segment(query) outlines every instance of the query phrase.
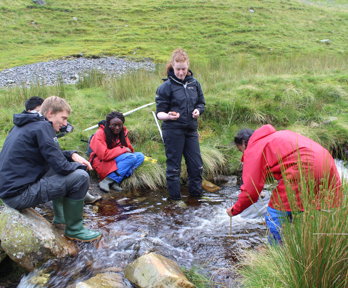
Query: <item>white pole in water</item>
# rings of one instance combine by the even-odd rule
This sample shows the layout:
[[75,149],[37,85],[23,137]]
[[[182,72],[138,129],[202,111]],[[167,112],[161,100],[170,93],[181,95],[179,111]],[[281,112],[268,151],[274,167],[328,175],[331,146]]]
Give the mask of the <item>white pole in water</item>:
[[158,120],[154,111],[152,111],[152,113],[156,123],[158,129],[162,140],[162,142],[164,142],[163,137],[162,131],[160,126],[158,122]]
[[[151,103],[146,104],[136,108],[127,112],[123,113],[124,116],[127,116],[141,109],[149,106],[155,104],[155,102],[151,102]],[[91,130],[93,129],[98,128],[98,124],[95,125],[90,127],[85,129],[86,130],[82,130],[85,131]]]

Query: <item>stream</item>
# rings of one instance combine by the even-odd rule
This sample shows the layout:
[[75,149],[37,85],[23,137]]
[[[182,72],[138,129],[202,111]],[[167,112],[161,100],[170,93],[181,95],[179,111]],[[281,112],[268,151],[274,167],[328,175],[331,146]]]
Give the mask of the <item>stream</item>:
[[[23,277],[18,287],[42,287],[30,284],[30,279],[36,275],[43,272],[49,274],[49,280],[45,287],[66,287],[72,283],[85,280],[98,273],[111,269],[121,274],[126,265],[147,252],[156,252],[175,261],[181,266],[189,269],[194,268],[200,273],[208,277],[212,282],[211,287],[242,287],[236,268],[242,256],[243,251],[257,248],[267,242],[267,233],[262,216],[266,209],[269,198],[270,190],[264,189],[265,197],[247,209],[239,215],[232,218],[232,226],[225,210],[229,206],[236,201],[239,192],[235,176],[229,176],[227,182],[221,185],[221,190],[214,193],[205,193],[203,199],[189,199],[187,191],[183,188],[183,199],[188,208],[179,208],[166,201],[166,191],[144,191],[122,193],[118,192],[103,194],[104,198],[95,205],[85,205],[85,222],[89,228],[98,229],[104,233],[102,239],[96,243],[85,243],[79,244],[80,251],[77,257],[50,260],[39,269]],[[341,161],[336,162],[342,176],[347,177],[347,170]],[[42,214],[51,221],[50,209],[38,208]],[[91,184],[92,194],[99,190],[96,183]],[[125,278],[124,283],[126,287],[133,287]]]

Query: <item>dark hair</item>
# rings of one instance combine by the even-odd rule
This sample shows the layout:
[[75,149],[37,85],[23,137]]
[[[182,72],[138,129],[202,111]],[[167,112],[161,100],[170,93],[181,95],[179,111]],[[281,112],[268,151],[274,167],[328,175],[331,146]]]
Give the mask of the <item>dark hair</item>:
[[236,145],[241,145],[245,144],[246,147],[251,136],[254,132],[254,130],[246,128],[245,129],[241,129],[234,138],[234,141]]
[[36,96],[34,96],[30,98],[25,101],[25,110],[28,111],[32,110],[38,106],[41,106],[44,101],[44,99],[40,97]]
[[125,122],[125,118],[123,114],[120,112],[114,111],[106,115],[106,123],[104,128],[105,136],[106,134],[106,139],[107,147],[110,149],[114,148],[115,146],[116,141],[119,139],[122,145],[127,147],[124,131],[123,128],[120,132],[119,135],[115,135],[109,127],[111,119],[117,118],[120,119],[124,124]]

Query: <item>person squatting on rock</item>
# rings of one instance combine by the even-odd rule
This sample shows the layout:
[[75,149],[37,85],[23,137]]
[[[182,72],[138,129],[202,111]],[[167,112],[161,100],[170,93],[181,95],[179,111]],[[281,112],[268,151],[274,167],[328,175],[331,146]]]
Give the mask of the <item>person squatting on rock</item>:
[[272,244],[281,242],[281,225],[287,219],[291,221],[295,211],[304,211],[303,198],[303,189],[311,197],[316,209],[321,209],[321,207],[330,208],[338,207],[341,203],[343,195],[341,188],[341,181],[334,160],[328,151],[319,144],[308,138],[294,132],[287,130],[276,131],[272,125],[265,125],[256,130],[246,129],[240,130],[234,140],[237,147],[243,154],[242,160],[243,164],[241,192],[236,203],[225,211],[230,216],[237,215],[257,201],[265,183],[267,175],[272,175],[278,181],[278,185],[272,192],[265,217],[266,224],[271,234],[268,241]]
[[[37,96],[33,96],[31,97],[25,101],[25,109],[26,110],[21,113],[40,113],[41,106],[44,100],[43,98]],[[57,138],[62,137],[69,133],[73,131],[73,126],[68,122],[67,121],[67,125],[61,127],[59,131],[56,135],[57,135]],[[87,204],[92,204],[101,199],[101,196],[95,196],[87,192],[84,201]]]
[[131,176],[137,167],[138,168],[144,161],[144,155],[140,152],[135,152],[128,137],[128,131],[125,125],[125,119],[122,113],[114,111],[106,115],[106,120],[99,122],[99,127],[97,131],[93,136],[90,142],[90,147],[92,151],[90,155],[90,163],[97,173],[101,181],[99,184],[100,189],[106,192],[110,192],[110,185],[113,190],[122,191],[120,184],[124,178]]
[[74,151],[62,151],[59,146],[56,135],[62,126],[67,125],[67,119],[71,112],[71,108],[65,100],[54,95],[44,100],[40,110],[42,114],[36,113],[26,113],[14,114],[14,127],[7,136],[0,155],[0,198],[9,206],[15,209],[20,210],[53,200],[54,217],[53,222],[57,224],[65,224],[64,235],[69,238],[81,241],[91,241],[97,239],[101,236],[100,232],[86,229],[83,225],[83,214],[84,198],[89,187],[89,176],[86,170],[92,169],[90,163]]
[[202,178],[203,164],[200,151],[198,131],[198,118],[204,112],[205,102],[204,96],[199,82],[193,77],[193,73],[189,69],[189,58],[186,52],[180,48],[173,51],[171,59],[167,66],[167,78],[163,84],[158,87],[156,94],[156,114],[158,119],[163,121],[162,126],[166,157],[166,171],[167,187],[169,194],[169,200],[181,200],[180,183],[181,163],[182,155],[184,155],[187,167],[189,192],[192,197],[201,197],[202,193]]

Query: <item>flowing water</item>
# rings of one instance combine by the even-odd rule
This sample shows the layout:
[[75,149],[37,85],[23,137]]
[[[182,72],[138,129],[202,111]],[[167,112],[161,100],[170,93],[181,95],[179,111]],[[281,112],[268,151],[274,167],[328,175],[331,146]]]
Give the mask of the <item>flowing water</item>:
[[[97,228],[103,232],[103,239],[94,244],[79,244],[81,249],[77,257],[51,260],[42,267],[23,278],[18,287],[36,287],[27,280],[40,273],[50,274],[49,287],[65,287],[77,280],[82,280],[88,278],[97,273],[112,268],[121,272],[126,265],[147,252],[155,252],[176,261],[180,266],[190,269],[194,268],[212,280],[211,287],[239,287],[238,278],[235,269],[243,250],[253,248],[266,242],[266,231],[262,217],[268,201],[267,196],[239,215],[233,218],[231,227],[230,218],[224,210],[237,200],[238,190],[235,181],[235,177],[230,177],[230,181],[222,185],[222,189],[214,193],[205,193],[204,199],[190,199],[186,196],[188,191],[183,191],[184,198],[187,208],[179,208],[166,201],[166,191],[150,191],[104,194],[105,198],[96,205],[85,206],[85,224],[92,228]],[[91,189],[97,189],[95,183]],[[125,285],[132,286],[125,280]],[[41,212],[46,213],[44,208]]]
[[[51,260],[38,270],[24,277],[18,287],[39,287],[29,283],[30,279],[39,273],[43,272],[50,275],[49,282],[45,287],[66,287],[72,283],[86,279],[98,273],[109,269],[121,273],[126,265],[147,252],[155,252],[174,260],[181,266],[189,269],[194,267],[199,272],[210,278],[212,282],[211,287],[241,287],[236,269],[243,251],[257,247],[267,242],[267,233],[262,216],[266,209],[269,198],[269,190],[265,190],[265,197],[247,209],[240,215],[233,217],[231,226],[230,218],[225,211],[237,198],[239,191],[234,177],[230,177],[228,182],[222,185],[222,189],[214,193],[205,193],[204,198],[199,200],[183,197],[188,208],[179,208],[166,201],[166,191],[150,191],[104,194],[105,198],[96,205],[85,206],[86,224],[92,228],[97,228],[103,232],[103,238],[96,244],[79,244],[81,249],[77,257]],[[337,161],[342,176],[347,177],[347,169],[344,170],[343,162]],[[124,279],[125,286],[132,287],[128,281]],[[98,189],[94,183],[91,189]],[[184,190],[183,195],[188,195]]]

